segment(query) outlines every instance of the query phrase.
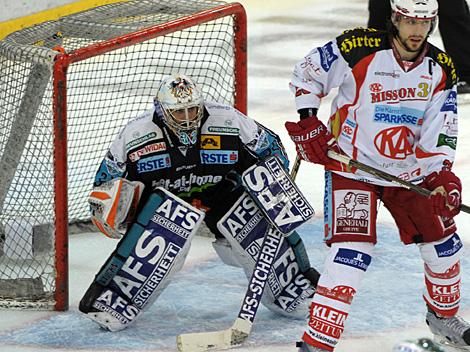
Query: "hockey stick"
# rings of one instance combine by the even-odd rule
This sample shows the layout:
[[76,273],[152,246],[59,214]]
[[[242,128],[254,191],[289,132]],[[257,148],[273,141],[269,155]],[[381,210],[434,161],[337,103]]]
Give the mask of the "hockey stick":
[[[178,351],[183,352],[198,352],[227,349],[238,346],[244,343],[248,337],[251,331],[257,311],[261,303],[261,299],[267,282],[269,270],[281,247],[283,235],[273,227],[271,226],[265,236],[258,255],[253,272],[249,281],[247,290],[243,299],[241,307],[237,317],[231,327],[227,329],[218,331],[182,334],[177,337],[177,343]],[[300,160],[297,156],[291,172],[292,179],[294,179],[300,166]]]
[[297,155],[291,171],[291,176],[292,180],[295,180],[296,177],[300,166],[301,160],[298,155]]
[[[335,160],[368,173],[372,175],[376,176],[384,180],[392,182],[426,197],[430,196],[432,192],[422,187],[418,186],[392,175],[385,172],[362,163],[349,157],[345,155],[339,154],[329,149],[328,153],[328,157]],[[470,213],[470,207],[466,205],[462,204],[460,210],[467,213]]]

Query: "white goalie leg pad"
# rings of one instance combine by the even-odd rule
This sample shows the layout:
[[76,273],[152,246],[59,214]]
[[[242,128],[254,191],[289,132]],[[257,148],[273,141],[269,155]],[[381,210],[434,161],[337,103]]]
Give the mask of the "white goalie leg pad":
[[167,287],[175,273],[181,269],[190,247],[190,243],[203,219],[204,213],[163,189],[159,189],[160,195],[152,194],[148,201],[127,234],[120,242],[118,247],[100,271],[80,303],[80,310],[85,313],[104,328],[113,331],[121,330],[133,323],[138,315],[149,307],[159,296],[163,290]]
[[[280,250],[274,261],[267,278],[267,286],[263,296],[262,302],[268,309],[290,317],[303,318],[307,315],[309,301],[314,292],[310,282],[301,273],[291,246],[282,237]],[[247,278],[251,277],[264,237],[270,225],[248,194],[244,193],[228,212],[217,224],[219,230],[229,242],[232,249],[232,255],[243,268]]]
[[88,201],[90,205],[92,215],[91,217],[92,221],[102,233],[111,238],[121,238],[126,231],[135,214],[136,209],[144,188],[144,184],[138,181],[132,181],[122,178],[117,178],[104,183],[99,186],[95,187],[89,196]]
[[460,286],[461,282],[460,261],[463,244],[458,235],[455,233],[440,240],[429,243],[423,243],[418,245],[423,260],[425,264],[425,282],[426,286],[424,290],[423,298],[432,310],[442,316],[452,317],[457,313],[460,302]]
[[299,189],[283,166],[279,158],[273,156],[262,160],[245,171],[242,176],[242,181],[245,188],[266,218],[276,229],[285,235],[288,235],[301,225],[312,218],[314,214],[314,210]]

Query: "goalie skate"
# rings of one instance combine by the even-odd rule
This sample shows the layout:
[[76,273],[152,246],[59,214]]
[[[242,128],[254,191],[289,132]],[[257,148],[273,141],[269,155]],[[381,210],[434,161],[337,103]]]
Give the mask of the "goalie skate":
[[426,322],[434,336],[435,341],[443,346],[446,351],[470,351],[470,324],[465,321],[460,317],[456,316],[448,318],[440,318],[433,311],[428,311],[426,318]]

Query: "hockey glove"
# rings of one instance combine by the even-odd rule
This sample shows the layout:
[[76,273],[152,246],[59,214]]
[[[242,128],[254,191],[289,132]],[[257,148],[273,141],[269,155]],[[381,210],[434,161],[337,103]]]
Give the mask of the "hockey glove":
[[429,197],[433,211],[435,214],[449,218],[456,216],[460,211],[460,207],[462,203],[461,195],[462,191],[462,187],[460,179],[451,171],[442,170],[442,171],[432,173],[425,178],[424,185],[426,188],[432,191],[432,193]]
[[325,165],[331,162],[327,155],[327,150],[337,144],[332,134],[328,131],[326,127],[315,115],[301,120],[298,122],[286,122],[285,125],[289,135],[295,144],[297,153],[302,160],[305,160],[313,163]]

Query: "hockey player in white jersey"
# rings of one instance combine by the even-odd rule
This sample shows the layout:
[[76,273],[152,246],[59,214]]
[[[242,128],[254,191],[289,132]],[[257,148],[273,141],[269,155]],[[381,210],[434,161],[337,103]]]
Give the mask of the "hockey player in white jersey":
[[[224,262],[242,268],[249,278],[253,270],[260,245],[269,226],[253,202],[243,201],[243,207],[235,207],[237,200],[246,196],[240,180],[242,172],[266,158],[276,156],[286,169],[289,163],[278,135],[229,106],[204,101],[201,91],[189,77],[176,73],[164,79],[158,89],[153,108],[127,124],[113,142],[96,175],[93,190],[89,198],[94,224],[108,237],[121,239],[116,249],[101,269],[80,303],[79,309],[103,328],[113,331],[121,330],[133,323],[141,312],[153,303],[183,265],[192,238],[203,219],[216,238],[214,248]],[[279,254],[271,269],[266,291],[262,301],[270,310],[292,317],[304,317],[319,274],[309,264],[302,242],[295,232],[287,240],[283,240]],[[234,212],[233,220],[224,235],[219,219]]]
[[[376,231],[377,204],[380,200],[390,212],[396,222],[403,244],[417,244],[424,264],[424,299],[427,308],[426,321],[432,332],[440,339],[465,350],[470,344],[470,325],[456,315],[459,308],[460,296],[460,259],[462,246],[453,217],[459,213],[462,189],[460,180],[452,171],[457,140],[456,72],[450,57],[426,40],[436,26],[438,7],[437,0],[391,0],[392,14],[388,32],[362,28],[349,30],[323,46],[314,49],[295,66],[291,84],[300,118],[300,122],[287,122],[286,126],[301,159],[325,166],[325,242],[330,248],[310,311],[310,319],[303,335],[300,351],[333,351],[341,336],[353,299],[372,260],[374,246],[377,242]],[[430,197],[422,196],[374,176],[339,163],[327,157],[329,148],[375,168],[426,188],[432,192]],[[331,115],[327,128],[316,116],[322,98],[334,88],[340,88],[333,101]]]

